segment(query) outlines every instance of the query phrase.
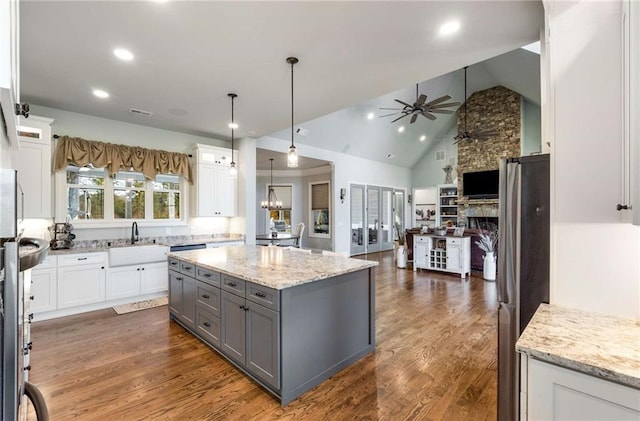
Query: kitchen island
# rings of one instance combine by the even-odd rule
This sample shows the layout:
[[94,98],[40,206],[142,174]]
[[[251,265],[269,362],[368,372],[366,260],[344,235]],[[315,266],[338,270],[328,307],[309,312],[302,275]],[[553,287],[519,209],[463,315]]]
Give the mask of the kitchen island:
[[283,406],[375,349],[375,262],[338,256],[324,256],[281,247],[240,246],[169,253],[169,316],[210,346],[277,397]]

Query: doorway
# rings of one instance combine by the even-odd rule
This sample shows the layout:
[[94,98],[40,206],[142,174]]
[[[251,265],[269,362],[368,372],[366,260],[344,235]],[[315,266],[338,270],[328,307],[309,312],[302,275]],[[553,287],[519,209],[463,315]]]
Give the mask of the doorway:
[[397,233],[396,224],[404,230],[404,191],[387,187],[351,184],[350,188],[351,232],[351,244],[350,251],[352,255],[389,250],[393,249]]

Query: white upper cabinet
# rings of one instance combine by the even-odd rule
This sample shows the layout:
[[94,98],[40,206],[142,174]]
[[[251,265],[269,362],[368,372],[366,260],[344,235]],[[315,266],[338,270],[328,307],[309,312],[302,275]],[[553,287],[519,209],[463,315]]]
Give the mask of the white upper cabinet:
[[52,149],[51,142],[51,129],[52,119],[32,115],[28,118],[20,118],[20,124],[18,132],[19,148],[13,160],[18,176],[18,182],[22,190],[23,199],[19,200],[19,215],[23,214],[25,218],[52,218],[52,198],[51,189],[52,169],[51,153]]
[[231,177],[229,173],[231,158],[231,150],[227,149],[198,144],[195,149],[195,162],[193,169],[194,183],[191,196],[191,214],[195,217],[202,217],[221,216],[228,217],[236,215],[237,188],[237,179]]
[[640,113],[640,3],[636,1],[631,1],[627,0],[628,8],[628,20],[629,24],[625,31],[628,41],[628,75],[627,80],[629,97],[628,110],[625,114],[626,120],[628,124],[631,159],[630,171],[631,175],[630,183],[631,197],[631,203],[633,206],[633,223],[640,226]]

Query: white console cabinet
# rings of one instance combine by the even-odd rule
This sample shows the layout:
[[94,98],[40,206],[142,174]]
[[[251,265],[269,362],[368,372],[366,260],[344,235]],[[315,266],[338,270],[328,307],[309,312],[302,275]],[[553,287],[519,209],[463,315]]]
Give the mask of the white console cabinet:
[[463,279],[470,271],[471,237],[463,237],[439,236],[431,234],[424,235],[415,235],[413,255],[414,257],[413,270],[422,269],[427,269],[460,274]]
[[640,419],[640,390],[534,359],[530,357],[525,359],[523,370],[528,370],[522,378],[523,388],[526,392],[521,395],[521,403],[526,409],[521,410],[521,421],[566,420],[601,420],[636,421]]
[[195,180],[191,193],[191,210],[192,216],[201,217],[221,216],[225,217],[236,216],[237,179],[231,177],[229,173],[231,158],[231,149],[219,148],[206,145],[197,144],[194,152],[195,162],[193,174]]

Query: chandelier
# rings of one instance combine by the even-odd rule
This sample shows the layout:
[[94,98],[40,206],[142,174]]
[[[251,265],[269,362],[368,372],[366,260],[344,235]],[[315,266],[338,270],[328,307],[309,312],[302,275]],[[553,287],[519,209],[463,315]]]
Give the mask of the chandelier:
[[270,158],[270,183],[268,187],[268,192],[266,200],[261,202],[261,208],[269,210],[278,209],[282,209],[282,202],[277,199],[275,192],[273,188],[273,158]]

